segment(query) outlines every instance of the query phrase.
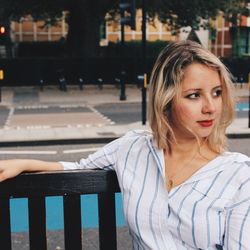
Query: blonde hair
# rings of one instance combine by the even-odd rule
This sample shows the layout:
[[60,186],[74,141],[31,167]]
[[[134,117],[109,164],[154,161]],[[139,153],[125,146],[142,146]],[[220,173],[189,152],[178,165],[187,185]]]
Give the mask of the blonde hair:
[[171,127],[170,119],[171,107],[174,97],[176,97],[181,88],[181,83],[184,76],[184,69],[189,65],[193,63],[200,63],[216,70],[219,74],[222,86],[222,93],[223,109],[220,121],[214,128],[211,134],[206,138],[208,143],[209,148],[215,152],[220,153],[224,151],[226,146],[226,129],[232,121],[234,117],[234,99],[232,93],[232,84],[231,75],[225,66],[216,56],[196,42],[190,41],[182,41],[178,42],[172,42],[163,49],[159,55],[154,65],[150,79],[149,90],[149,122],[155,139],[159,148],[171,150],[171,145],[175,140],[174,132]]

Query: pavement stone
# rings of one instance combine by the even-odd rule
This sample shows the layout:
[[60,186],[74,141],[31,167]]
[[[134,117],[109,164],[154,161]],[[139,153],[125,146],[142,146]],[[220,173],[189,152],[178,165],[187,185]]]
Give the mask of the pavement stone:
[[[99,250],[98,228],[82,228],[82,249],[93,250]],[[47,231],[47,250],[64,250],[64,234],[62,230],[55,230],[53,231]],[[126,227],[117,227],[117,250],[128,250],[132,249],[132,243],[128,228]],[[27,232],[23,232],[19,233],[12,233],[12,250],[29,250],[29,237]]]
[[[92,84],[81,90],[76,86],[69,86],[67,92],[61,91],[55,86],[46,86],[42,92],[38,87],[2,87],[2,97],[0,105],[0,142],[9,142],[32,141],[47,140],[82,139],[114,137],[115,138],[121,136],[131,129],[143,129],[150,130],[148,123],[143,126],[141,121],[131,109],[130,121],[125,123],[122,119],[118,120],[114,114],[114,120],[110,120],[108,106],[113,105],[113,111],[118,113],[122,111],[125,106],[129,107],[135,105],[140,108],[141,102],[141,91],[136,85],[128,85],[126,88],[126,101],[120,101],[120,90],[113,85],[104,85],[102,91]],[[238,118],[227,128],[227,134],[232,137],[237,136],[250,138],[250,128],[248,128],[248,118]],[[234,92],[235,95],[239,101],[247,102],[249,97],[249,91],[246,84],[242,87],[237,87]]]

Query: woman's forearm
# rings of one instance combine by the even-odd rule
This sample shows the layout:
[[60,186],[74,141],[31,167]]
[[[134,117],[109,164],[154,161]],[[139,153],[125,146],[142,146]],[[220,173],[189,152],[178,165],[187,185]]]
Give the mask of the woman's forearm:
[[[37,160],[23,160],[24,161],[22,165],[23,165],[24,169],[23,171],[31,172],[36,171],[50,171],[63,170],[63,165],[58,162],[52,162]],[[23,161],[22,160],[18,160],[21,161]]]
[[5,180],[14,177],[23,172],[27,172],[46,171],[50,171],[63,170],[63,167],[60,163],[56,162],[50,162],[37,160],[25,159],[15,159],[11,160],[4,160],[0,161],[0,181],[4,181]]

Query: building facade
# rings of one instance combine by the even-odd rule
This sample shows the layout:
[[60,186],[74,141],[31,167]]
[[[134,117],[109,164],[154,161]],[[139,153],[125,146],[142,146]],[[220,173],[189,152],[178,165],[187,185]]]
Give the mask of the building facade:
[[[250,53],[250,41],[249,37],[250,19],[242,16],[239,28],[232,28],[229,22],[225,21],[222,12],[215,21],[211,21],[213,29],[209,30],[203,30],[195,31],[201,42],[204,46],[208,48],[216,55],[220,57],[241,56]],[[30,15],[22,18],[19,23],[17,22],[11,22],[11,39],[14,44],[21,42],[54,41],[58,41],[67,36],[68,26],[65,20],[65,15],[60,19],[57,26],[45,26],[45,23],[41,21],[34,21]],[[185,39],[188,35],[191,29],[186,28],[181,30],[179,34],[175,35],[172,34],[167,25],[160,22],[156,18],[153,24],[148,23],[146,30],[147,41],[154,41],[158,40],[167,41],[172,41]],[[109,21],[105,22],[102,31],[100,42],[100,46],[106,46],[110,42],[119,42],[121,39],[121,30],[119,20],[115,21]],[[125,26],[125,41],[138,40],[142,39],[141,25],[142,21],[142,14],[141,10],[137,10],[136,21],[136,30],[131,30],[129,26]]]

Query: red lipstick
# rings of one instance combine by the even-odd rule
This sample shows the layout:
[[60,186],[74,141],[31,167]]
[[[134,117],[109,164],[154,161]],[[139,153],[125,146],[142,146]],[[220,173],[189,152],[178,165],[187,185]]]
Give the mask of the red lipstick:
[[213,121],[215,120],[201,120],[203,121],[198,121],[199,124],[203,127],[209,127],[213,125]]

